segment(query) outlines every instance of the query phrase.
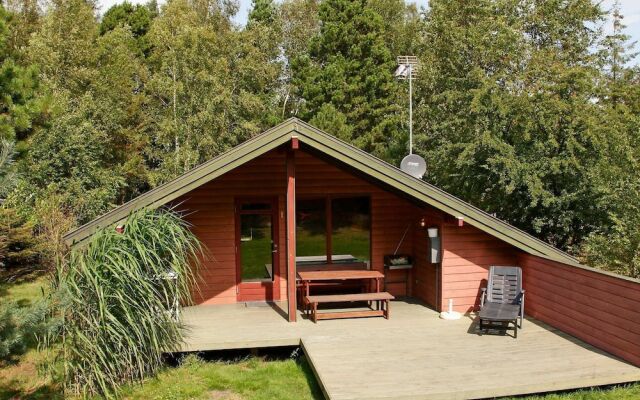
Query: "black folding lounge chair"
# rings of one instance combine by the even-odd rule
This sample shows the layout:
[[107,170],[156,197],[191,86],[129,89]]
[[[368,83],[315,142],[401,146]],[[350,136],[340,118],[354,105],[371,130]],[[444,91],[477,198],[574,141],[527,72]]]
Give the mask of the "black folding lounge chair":
[[[481,307],[479,314],[479,330],[480,334],[487,329],[514,330],[514,338],[517,338],[518,326],[521,330],[524,316],[524,302],[525,292],[522,288],[522,272],[521,268],[513,266],[491,266],[490,268],[487,288],[482,288]],[[508,328],[512,322],[514,328]]]

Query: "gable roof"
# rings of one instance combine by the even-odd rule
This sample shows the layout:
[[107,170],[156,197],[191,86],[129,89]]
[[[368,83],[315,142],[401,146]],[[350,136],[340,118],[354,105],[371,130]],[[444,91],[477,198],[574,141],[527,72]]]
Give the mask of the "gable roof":
[[300,142],[345,164],[397,190],[455,217],[463,217],[465,222],[530,254],[573,265],[579,266],[578,261],[568,254],[524,232],[420,179],[414,178],[399,169],[296,118],[292,118],[233,148],[227,152],[191,170],[179,177],[139,196],[65,235],[63,240],[72,245],[84,241],[101,227],[108,226],[125,219],[132,211],[145,207],[157,208],[204,184],[289,141],[295,136]]

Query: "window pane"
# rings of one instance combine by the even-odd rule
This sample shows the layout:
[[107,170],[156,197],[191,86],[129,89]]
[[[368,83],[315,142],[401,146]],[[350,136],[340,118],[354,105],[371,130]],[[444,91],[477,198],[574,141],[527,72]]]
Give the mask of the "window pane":
[[248,214],[240,216],[241,232],[240,254],[241,262],[241,275],[242,281],[254,281],[273,280],[272,265],[272,249],[273,245],[272,238],[271,215]]
[[332,258],[335,263],[359,261],[369,263],[370,253],[370,201],[368,197],[356,197],[352,198],[337,198],[332,200],[332,243],[333,253]]
[[325,263],[327,261],[326,250],[326,207],[325,199],[300,199],[296,201],[296,262],[299,264]]

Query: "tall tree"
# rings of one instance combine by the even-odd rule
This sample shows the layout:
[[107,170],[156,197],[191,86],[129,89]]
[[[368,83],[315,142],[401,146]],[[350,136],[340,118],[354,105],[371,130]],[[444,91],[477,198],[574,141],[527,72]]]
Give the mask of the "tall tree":
[[152,10],[153,5],[133,5],[127,1],[113,6],[106,11],[101,20],[99,29],[101,36],[119,27],[122,28],[127,27],[137,41],[139,50],[147,55],[149,49],[149,44],[146,35],[150,28],[152,19],[155,17],[155,11]]
[[426,157],[428,166],[427,180],[562,248],[568,249],[578,245],[585,236],[606,219],[602,209],[602,197],[590,178],[591,164],[604,155],[599,117],[601,110],[593,101],[599,75],[592,49],[600,37],[589,26],[600,23],[603,11],[589,0],[575,0],[560,2],[519,1],[511,0],[448,1],[432,0],[424,29],[422,49],[423,67],[418,90],[417,140],[419,152]]
[[[280,68],[272,62],[274,56],[269,45],[263,49],[260,35],[255,32],[238,32],[234,30],[224,7],[216,4],[192,3],[185,0],[170,0],[164,8],[162,15],[155,20],[149,35],[152,51],[149,60],[151,75],[146,89],[151,102],[154,124],[150,140],[149,156],[153,166],[159,167],[153,178],[156,184],[176,176],[258,133],[272,123],[275,107],[273,95]],[[202,9],[211,10],[203,15]]]
[[33,132],[34,124],[45,106],[45,102],[40,99],[40,91],[36,68],[32,65],[24,67],[15,62],[15,49],[11,47],[12,41],[11,27],[12,16],[0,4],[0,140],[13,142],[23,140]]
[[275,24],[277,16],[277,10],[273,0],[252,0],[252,7],[248,15],[247,27],[248,25],[249,29],[253,24],[259,23],[264,24]]
[[580,254],[589,265],[635,277],[640,277],[640,232],[638,228],[640,221],[640,181],[637,176],[640,165],[640,71],[637,67],[630,66],[636,56],[634,43],[629,43],[618,2],[615,2],[611,12],[613,29],[602,41],[599,53],[603,75],[599,82],[598,104],[603,108],[602,120],[603,142],[607,147],[607,156],[595,161],[592,166],[592,178],[604,198],[605,210],[609,218],[605,223],[597,227],[582,244]]
[[[49,125],[35,134],[31,139],[30,149],[21,167],[24,177],[8,201],[34,214],[34,208],[45,199],[55,199],[81,223],[93,218],[108,209],[114,202],[126,200],[128,191],[125,176],[125,164],[134,158],[137,140],[135,129],[140,121],[135,115],[141,73],[135,58],[135,44],[129,28],[117,28],[99,38],[98,24],[92,5],[83,0],[56,0],[46,15],[38,32],[33,35],[26,55],[40,66],[40,77],[54,98]],[[128,169],[140,171],[139,164]]]
[[21,62],[28,44],[31,35],[39,29],[41,21],[41,17],[42,11],[38,0],[7,0],[3,2],[6,7],[6,10],[12,15],[8,22],[9,30],[8,47],[9,47],[13,57],[17,62]]
[[393,56],[404,55],[414,55],[418,41],[418,32],[422,21],[418,10],[415,3],[408,3],[403,0],[369,0],[366,6],[372,9],[382,17],[385,34],[385,39],[387,46]]
[[301,91],[295,86],[292,64],[295,59],[308,55],[311,38],[318,34],[320,26],[318,15],[319,0],[285,0],[279,7],[279,19],[281,23],[282,34],[281,38],[282,44],[282,54],[284,60],[279,90],[281,109],[281,117],[298,114],[303,100],[299,95]]
[[118,27],[129,26],[131,31],[135,37],[142,37],[148,32],[152,18],[152,12],[147,6],[138,4],[134,5],[126,1],[122,3],[114,5],[105,12],[100,23],[100,34],[104,34]]
[[94,46],[98,33],[98,26],[94,13],[93,5],[83,0],[53,0],[51,6],[41,24],[40,28],[31,38],[27,52],[28,61],[39,66],[41,80],[54,91],[59,90],[67,91],[75,95],[82,94],[95,78],[96,54]]
[[[344,139],[367,151],[381,157],[390,158],[389,149],[399,137],[399,110],[396,104],[399,86],[395,82],[392,74],[395,67],[395,60],[385,43],[383,18],[363,0],[325,0],[319,6],[320,31],[311,41],[309,55],[304,55],[294,62],[294,81],[304,101],[301,111],[302,117],[320,125],[324,121],[345,121],[352,129],[339,129],[350,134]],[[320,128],[336,129],[335,125],[328,127],[320,126]]]

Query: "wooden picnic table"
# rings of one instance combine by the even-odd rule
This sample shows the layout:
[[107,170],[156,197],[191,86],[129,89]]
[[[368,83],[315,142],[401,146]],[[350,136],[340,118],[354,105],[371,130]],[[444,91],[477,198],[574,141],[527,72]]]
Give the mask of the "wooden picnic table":
[[[342,269],[340,270],[321,270],[299,271],[298,276],[301,282],[303,291],[303,304],[305,312],[312,311],[312,317],[315,323],[318,319],[359,317],[380,315],[388,319],[389,313],[389,300],[394,297],[385,292],[380,292],[380,284],[385,275],[378,271],[355,269]],[[360,293],[337,295],[332,295],[310,296],[310,286],[315,283],[320,284],[324,282],[347,281],[352,280],[370,280],[375,281],[375,285],[370,285],[370,293]],[[337,302],[351,302],[353,301],[368,301],[370,306],[372,302],[376,302],[376,309],[364,311],[351,311],[335,313],[335,312],[318,314],[317,307],[318,303]],[[308,311],[308,307],[313,308]]]
[[346,269],[344,270],[326,270],[304,271],[299,271],[298,276],[303,285],[306,297],[309,295],[309,287],[311,282],[317,281],[364,280],[368,279],[375,280],[375,292],[380,292],[380,283],[384,276],[381,272],[372,270],[354,270]]

